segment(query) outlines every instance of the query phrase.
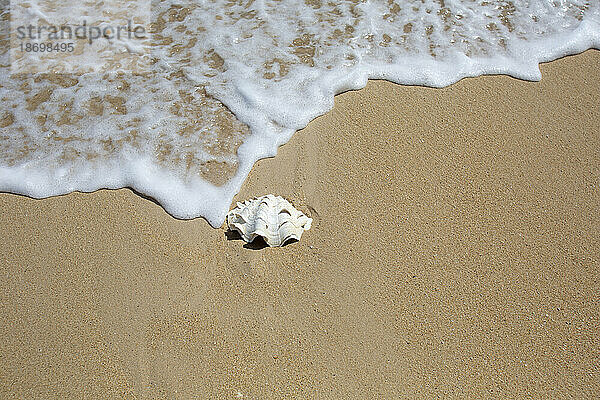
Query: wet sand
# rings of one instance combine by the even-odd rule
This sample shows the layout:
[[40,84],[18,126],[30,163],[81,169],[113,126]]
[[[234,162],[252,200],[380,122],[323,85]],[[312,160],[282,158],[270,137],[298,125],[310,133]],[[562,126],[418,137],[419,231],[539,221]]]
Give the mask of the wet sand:
[[236,200],[269,193],[283,195],[316,220],[300,242],[281,248],[251,249],[239,240],[228,240],[225,229],[212,229],[204,220],[182,221],[173,219],[156,204],[125,189],[37,200],[1,193],[0,286],[1,299],[0,397],[22,399],[237,399],[553,398],[595,398],[600,390],[600,51],[591,51],[542,65],[543,81],[534,84],[503,76],[466,79],[445,89],[406,87],[372,80],[365,89],[336,96],[335,110],[317,119],[281,148],[277,157],[257,163]]

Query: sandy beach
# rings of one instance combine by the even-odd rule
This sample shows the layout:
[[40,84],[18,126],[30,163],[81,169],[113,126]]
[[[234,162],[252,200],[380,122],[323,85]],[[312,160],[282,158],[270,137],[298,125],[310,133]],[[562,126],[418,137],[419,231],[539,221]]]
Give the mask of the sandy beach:
[[281,248],[253,249],[240,240],[228,240],[225,227],[213,230],[205,220],[177,221],[156,204],[126,189],[79,193],[41,200],[1,193],[0,286],[1,299],[0,398],[9,399],[258,399],[597,398],[600,386],[600,52],[595,50],[542,65],[542,82],[527,82],[504,76],[465,79],[445,89],[408,87],[372,80],[365,89],[336,96],[335,108],[295,135],[276,157],[258,162],[235,201],[271,193],[284,196],[315,220],[312,229],[298,242]]

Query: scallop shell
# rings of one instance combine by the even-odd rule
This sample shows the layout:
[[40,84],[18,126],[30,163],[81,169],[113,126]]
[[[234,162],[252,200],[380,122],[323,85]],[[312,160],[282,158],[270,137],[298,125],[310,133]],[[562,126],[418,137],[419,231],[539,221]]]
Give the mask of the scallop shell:
[[227,214],[228,229],[238,232],[246,242],[252,242],[257,236],[261,236],[269,246],[274,247],[281,246],[291,239],[300,240],[302,233],[311,227],[312,219],[293,207],[290,202],[279,196],[268,195],[238,203],[236,207]]

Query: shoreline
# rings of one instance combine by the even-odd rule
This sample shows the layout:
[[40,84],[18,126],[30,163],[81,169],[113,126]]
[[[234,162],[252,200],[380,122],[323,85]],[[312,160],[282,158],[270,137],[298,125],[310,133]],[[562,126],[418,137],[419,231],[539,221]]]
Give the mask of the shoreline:
[[600,256],[600,109],[600,51],[592,50],[541,65],[542,81],[530,83],[505,76],[468,77],[444,89],[397,85],[383,81],[369,81],[367,88],[336,95],[334,109],[294,135],[275,157],[258,161],[232,203],[268,193],[284,196],[315,221],[299,242],[281,248],[247,249],[241,240],[227,240],[224,227],[213,229],[204,219],[175,220],[158,205],[125,189],[78,193],[40,200],[1,193],[3,237],[0,247],[3,328],[0,394],[22,398],[192,398],[271,398],[526,397],[591,397],[600,390],[596,361],[600,340],[599,260]]

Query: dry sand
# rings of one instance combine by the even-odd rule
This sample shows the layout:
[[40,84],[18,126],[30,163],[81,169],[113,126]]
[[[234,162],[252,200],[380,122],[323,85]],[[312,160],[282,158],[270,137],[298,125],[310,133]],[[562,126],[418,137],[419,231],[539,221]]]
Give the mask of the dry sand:
[[175,221],[157,205],[124,189],[35,200],[9,194],[0,194],[2,237],[0,241],[1,289],[0,395],[4,399],[237,399],[548,398],[596,398],[600,392],[600,51],[590,51],[542,66],[543,80],[536,84],[502,76],[467,79],[443,90],[370,82],[366,89],[337,96],[335,109],[295,135],[276,158],[261,161],[254,167],[237,200],[273,192],[287,197],[316,220],[301,242],[277,249],[248,250],[240,240],[227,240],[224,228],[214,230],[203,220]]

